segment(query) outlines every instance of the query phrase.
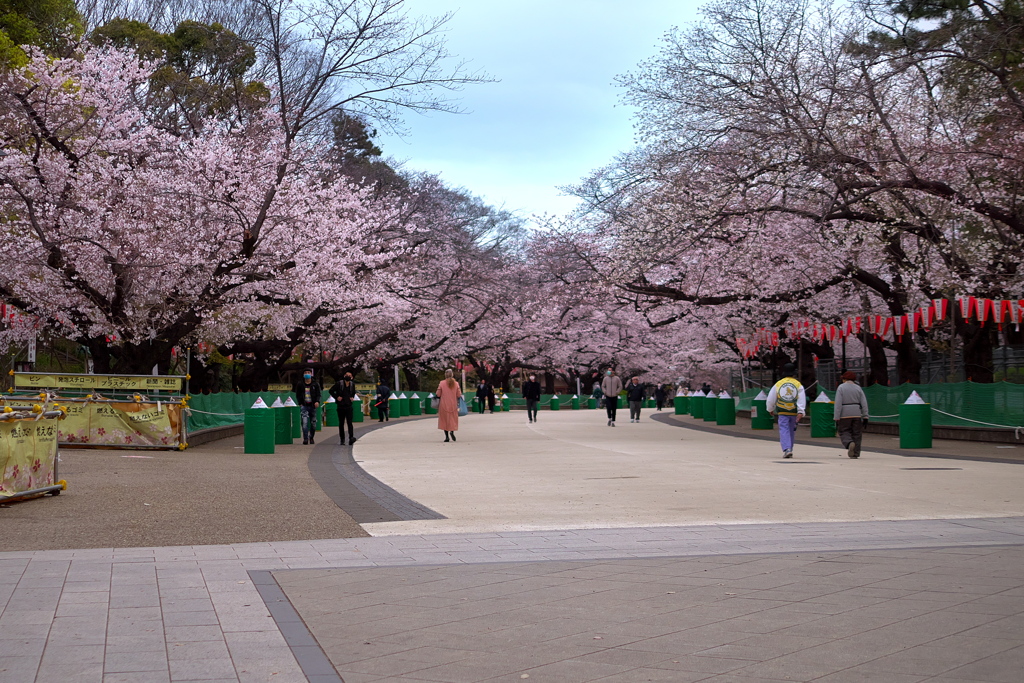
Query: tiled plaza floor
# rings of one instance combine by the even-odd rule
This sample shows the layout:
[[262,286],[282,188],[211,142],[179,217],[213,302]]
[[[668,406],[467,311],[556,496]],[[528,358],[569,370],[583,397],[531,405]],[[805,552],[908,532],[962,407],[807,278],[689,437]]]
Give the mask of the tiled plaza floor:
[[[940,508],[936,498],[909,487],[901,503],[903,518],[853,520],[758,523],[649,524],[594,528],[400,534],[374,537],[225,545],[0,552],[0,683],[153,683],[194,681],[351,683],[386,681],[649,681],[752,683],[764,681],[1014,683],[1024,678],[1024,515],[1002,513],[907,516]],[[705,486],[727,456],[744,468],[750,487],[823,478],[852,505],[860,491],[877,497],[901,495],[871,488],[870,483],[908,474],[899,464],[871,458],[851,474],[827,465],[790,471],[781,480],[747,439],[703,435],[698,455],[678,465],[694,487]],[[971,464],[979,475],[943,483],[951,496],[1009,510],[1020,503],[1019,464]],[[678,430],[661,426],[623,438],[611,466],[645,470],[644,449],[680,449]],[[335,479],[334,501],[344,508],[344,491],[409,495],[397,479],[372,487],[356,472],[362,439],[353,457],[329,459],[352,486]],[[548,416],[554,435],[531,430],[534,445],[557,440],[549,458],[579,456],[570,420]],[[421,502],[448,516],[459,487],[457,482],[440,482]],[[563,489],[547,485],[523,514],[558,504]],[[516,437],[498,422],[479,419],[498,443]],[[576,472],[576,477],[599,477],[601,496],[617,490],[595,473]],[[712,450],[722,458],[713,466],[696,466]],[[843,488],[845,479],[864,472],[858,488]],[[421,443],[410,440],[410,457],[424,457]],[[397,524],[438,524],[426,515]],[[485,433],[466,431],[467,448]],[[760,493],[771,510],[771,490]]]

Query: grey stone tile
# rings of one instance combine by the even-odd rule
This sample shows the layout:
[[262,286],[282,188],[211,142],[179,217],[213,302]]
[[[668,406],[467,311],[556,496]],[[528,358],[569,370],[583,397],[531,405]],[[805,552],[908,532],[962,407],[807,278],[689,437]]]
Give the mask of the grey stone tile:
[[222,679],[237,681],[234,665],[230,659],[225,658],[221,659],[185,659],[169,661],[171,678],[172,681],[211,680]]
[[165,671],[159,672],[135,672],[105,673],[103,677],[103,683],[170,683],[169,672]]
[[166,658],[172,662],[183,660],[209,660],[226,659],[230,657],[227,647],[223,640],[217,641],[204,641],[176,642],[167,640]]
[[136,650],[128,652],[115,652],[107,651],[104,660],[104,670],[106,674],[115,673],[142,672],[159,672],[168,673],[167,651],[161,648],[161,650],[149,651]]
[[0,662],[0,682],[5,683],[26,683],[26,681],[33,681],[39,668],[40,660],[39,656],[4,656]]

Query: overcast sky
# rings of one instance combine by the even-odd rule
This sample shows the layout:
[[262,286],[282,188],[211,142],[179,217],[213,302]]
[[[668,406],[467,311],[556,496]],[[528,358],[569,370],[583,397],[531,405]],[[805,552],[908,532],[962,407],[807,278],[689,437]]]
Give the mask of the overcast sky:
[[700,0],[501,0],[406,0],[411,13],[434,16],[454,10],[447,37],[450,51],[501,82],[466,87],[459,95],[466,114],[408,115],[405,137],[382,134],[378,140],[386,155],[405,163],[406,168],[437,173],[451,186],[462,187],[495,205],[524,214],[563,214],[576,204],[573,198],[561,196],[557,186],[572,184],[634,145],[632,110],[619,104],[622,89],[613,83],[616,76],[633,70],[640,61],[655,55],[664,32],[696,18]]

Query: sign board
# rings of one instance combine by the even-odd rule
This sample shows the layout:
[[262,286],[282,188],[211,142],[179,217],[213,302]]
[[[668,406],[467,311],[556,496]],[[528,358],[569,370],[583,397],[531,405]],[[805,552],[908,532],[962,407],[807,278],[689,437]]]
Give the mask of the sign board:
[[14,387],[19,388],[31,388],[35,389],[52,388],[97,389],[128,391],[168,391],[177,392],[181,390],[185,378],[181,376],[123,375],[36,373],[16,373],[14,375]]
[[6,421],[0,424],[0,497],[12,496],[22,492],[29,491],[54,484],[54,465],[57,453],[58,423],[56,419]]
[[294,388],[293,385],[286,383],[273,383],[268,385],[268,391],[275,393],[287,393],[292,392]]
[[376,384],[356,384],[356,388],[357,392],[364,393],[376,393]]

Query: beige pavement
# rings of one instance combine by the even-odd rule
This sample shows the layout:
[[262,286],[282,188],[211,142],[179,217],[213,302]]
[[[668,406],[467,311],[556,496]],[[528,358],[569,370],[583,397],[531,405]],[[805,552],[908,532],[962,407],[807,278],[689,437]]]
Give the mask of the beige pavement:
[[355,457],[366,471],[403,494],[448,518],[439,520],[389,522],[363,525],[374,536],[466,532],[748,523],[854,521],[1024,516],[1024,469],[1020,465],[960,460],[934,460],[868,452],[859,460],[849,460],[840,449],[798,445],[794,460],[782,460],[777,444],[679,428],[644,419],[639,425],[623,420],[610,429],[599,411],[542,412],[538,424],[527,424],[523,412],[465,416],[461,421],[458,443],[444,443],[432,419],[397,425],[366,435],[355,448]]

